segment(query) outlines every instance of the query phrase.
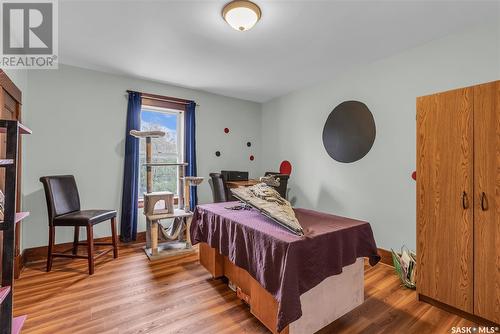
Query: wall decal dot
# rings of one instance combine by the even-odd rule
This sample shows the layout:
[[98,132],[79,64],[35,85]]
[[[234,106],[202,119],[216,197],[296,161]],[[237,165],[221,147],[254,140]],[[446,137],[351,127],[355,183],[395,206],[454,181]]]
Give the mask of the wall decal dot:
[[251,147],[252,143],[251,145],[251,142],[247,142],[246,146],[247,144],[247,147]]
[[225,127],[227,128],[224,128],[224,131],[227,135],[230,131],[229,128]]
[[251,162],[252,160],[253,162],[255,158],[252,154],[250,157]]
[[221,156],[221,152],[220,151],[216,151],[215,154],[218,158],[219,157]]
[[417,174],[416,171],[413,171],[412,176],[411,174],[412,179],[416,181]]
[[281,162],[280,167],[280,174],[284,174],[291,175],[292,170],[292,166],[290,162],[286,160],[285,160]]

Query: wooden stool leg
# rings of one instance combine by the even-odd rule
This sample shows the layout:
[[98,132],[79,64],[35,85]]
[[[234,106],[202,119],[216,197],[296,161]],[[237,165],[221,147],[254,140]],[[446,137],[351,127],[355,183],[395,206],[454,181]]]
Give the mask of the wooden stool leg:
[[76,255],[78,251],[79,233],[79,226],[75,226],[74,229],[74,239],[72,253],[74,255]]
[[88,255],[89,275],[92,275],[94,272],[94,249],[93,230],[93,226],[91,225],[87,225],[87,239]]
[[114,258],[118,258],[118,245],[117,241],[116,224],[116,219],[114,216],[111,220],[112,241],[113,245],[113,254]]
[[49,272],[50,272],[52,265],[52,255],[55,236],[55,227],[53,226],[49,226],[49,240],[48,249],[47,262],[47,266],[46,271]]

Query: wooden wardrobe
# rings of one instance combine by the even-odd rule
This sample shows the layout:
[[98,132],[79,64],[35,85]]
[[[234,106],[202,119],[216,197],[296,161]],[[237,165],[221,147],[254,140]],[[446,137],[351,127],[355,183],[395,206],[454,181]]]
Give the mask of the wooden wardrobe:
[[420,299],[435,301],[494,323],[500,323],[500,81],[488,83],[417,98],[417,289]]

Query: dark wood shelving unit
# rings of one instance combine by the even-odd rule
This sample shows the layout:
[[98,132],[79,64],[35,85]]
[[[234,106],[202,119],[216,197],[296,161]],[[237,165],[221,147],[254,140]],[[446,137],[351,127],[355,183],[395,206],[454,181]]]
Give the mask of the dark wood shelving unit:
[[16,192],[18,173],[19,134],[31,134],[31,130],[17,121],[13,120],[0,120],[0,133],[6,133],[6,158],[0,160],[0,168],[5,168],[5,186],[4,193],[5,197],[4,206],[4,219],[0,224],[0,229],[3,233],[2,256],[2,266],[0,294],[0,334],[15,334],[19,333],[27,316],[13,317],[13,291],[14,271],[15,249],[15,225],[30,214],[26,212],[16,212],[16,201],[17,197]]

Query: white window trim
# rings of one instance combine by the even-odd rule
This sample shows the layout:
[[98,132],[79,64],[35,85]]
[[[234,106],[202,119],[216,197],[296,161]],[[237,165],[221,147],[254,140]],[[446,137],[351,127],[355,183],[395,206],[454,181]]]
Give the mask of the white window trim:
[[[148,110],[170,114],[176,115],[177,119],[177,130],[176,128],[177,136],[177,154],[175,154],[177,157],[177,162],[184,162],[185,146],[184,138],[185,124],[184,120],[185,112],[181,110],[172,109],[152,106],[142,105],[141,108],[141,114],[143,110]],[[177,182],[177,193],[174,195],[177,197],[181,190],[180,187],[180,182]],[[139,202],[143,202],[143,198],[142,194],[139,194]],[[139,166],[139,168],[143,168],[143,166]],[[141,123],[142,121],[142,114],[141,116]],[[174,168],[173,166],[168,168]],[[178,173],[178,170],[175,172]],[[139,180],[140,183],[140,177]]]

